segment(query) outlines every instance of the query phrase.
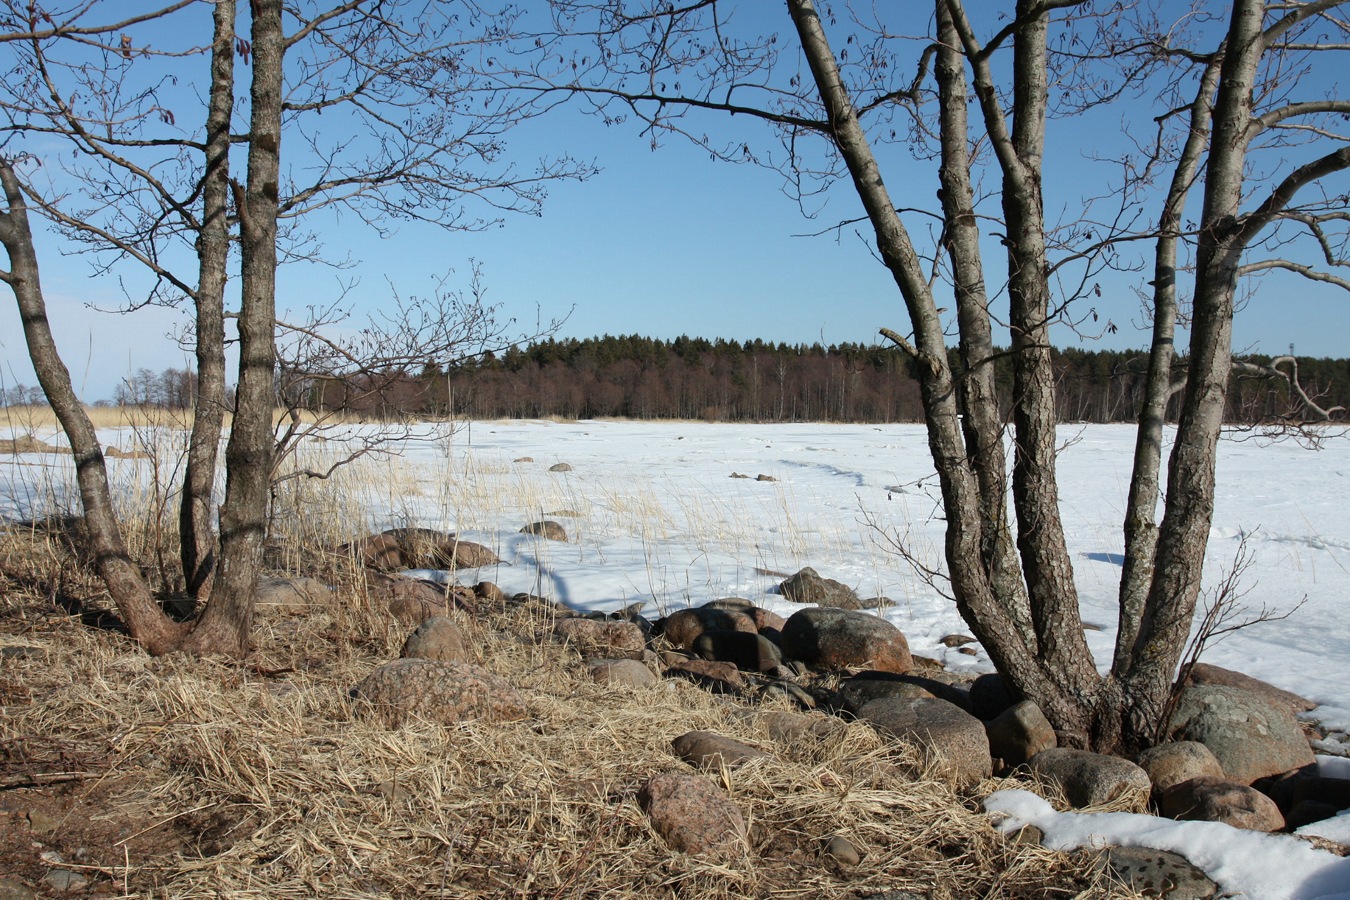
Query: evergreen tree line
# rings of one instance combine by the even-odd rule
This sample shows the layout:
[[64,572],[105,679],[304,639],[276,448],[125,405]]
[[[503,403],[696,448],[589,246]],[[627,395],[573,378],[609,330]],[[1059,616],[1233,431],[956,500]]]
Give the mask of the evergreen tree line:
[[[847,343],[826,346],[680,337],[671,340],[607,335],[584,339],[548,339],[445,368],[430,363],[418,374],[391,373],[357,381],[327,380],[310,391],[309,405],[380,416],[454,415],[475,418],[570,418],[701,419],[711,421],[798,421],[865,422],[923,421],[914,361],[895,348]],[[1054,351],[1061,421],[1124,422],[1135,420],[1145,379],[1143,351],[1063,349]],[[1277,378],[1235,375],[1230,382],[1228,420],[1249,423],[1302,415],[1286,381]],[[1322,406],[1350,406],[1350,360],[1298,358],[1298,375],[1304,390]],[[1003,398],[1012,396],[1011,357],[997,354],[993,362]],[[1246,362],[1267,366],[1271,356],[1248,356]]]

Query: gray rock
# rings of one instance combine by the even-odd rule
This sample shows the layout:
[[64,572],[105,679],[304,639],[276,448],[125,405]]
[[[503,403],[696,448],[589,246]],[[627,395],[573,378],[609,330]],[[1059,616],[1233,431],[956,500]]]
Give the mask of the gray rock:
[[84,890],[89,883],[87,878],[77,873],[64,869],[52,869],[43,878],[43,883],[58,893],[71,893]]
[[1158,745],[1142,752],[1136,760],[1149,776],[1155,791],[1161,792],[1179,783],[1200,777],[1225,777],[1222,767],[1217,759],[1204,744],[1193,741],[1177,741]]
[[1137,801],[1141,807],[1150,794],[1151,786],[1148,776],[1141,767],[1127,760],[1117,757],[1068,748],[1051,748],[1036,754],[1029,762],[1034,773],[1059,787],[1071,805],[1077,808],[1099,805],[1123,799]]
[[1274,801],[1250,786],[1214,777],[1198,777],[1172,786],[1161,794],[1160,811],[1165,816],[1177,819],[1222,822],[1237,828],[1268,832],[1282,829],[1285,824],[1284,818]]
[[770,641],[760,634],[731,631],[706,631],[695,639],[691,648],[695,654],[706,660],[731,662],[743,671],[767,672],[777,668],[782,662],[781,651]]
[[458,624],[449,616],[435,616],[422,622],[404,643],[401,654],[402,658],[417,658],[447,661],[471,661],[467,639]]
[[801,609],[787,620],[780,639],[785,658],[799,660],[811,666],[832,670],[854,667],[868,668],[903,675],[914,666],[905,636],[890,622],[867,613],[822,607]]
[[1218,886],[1184,857],[1172,852],[1139,847],[1110,847],[1099,858],[1097,864],[1105,868],[1118,880],[1144,896],[1167,898],[1169,900],[1211,900],[1218,895]]
[[638,792],[639,804],[649,818],[654,829],[673,850],[712,859],[729,860],[742,856],[747,850],[747,830],[745,820],[734,802],[705,777],[677,772],[666,772],[651,777]]
[[1038,705],[1030,701],[1022,701],[985,723],[991,754],[1010,767],[1022,766],[1039,753],[1057,746],[1057,735]]
[[418,659],[402,659],[379,666],[351,691],[353,699],[364,702],[358,707],[372,713],[393,728],[417,719],[453,724],[468,719],[503,721],[523,718],[526,712],[523,698],[508,682],[486,670],[468,663]]
[[588,668],[591,678],[597,683],[614,687],[644,688],[656,685],[659,681],[656,675],[641,661],[634,659],[602,659],[589,661]]
[[922,698],[915,699],[883,698],[866,703],[858,712],[858,717],[886,735],[918,745],[925,754],[936,759],[940,768],[947,772],[961,785],[968,786],[992,774],[992,763],[983,723],[953,704],[938,699]]
[[697,730],[688,732],[672,740],[672,747],[676,755],[686,762],[698,768],[717,770],[722,767],[734,768],[750,760],[767,757],[767,753],[737,740],[708,731]]
[[520,533],[536,535],[549,540],[564,542],[568,540],[565,528],[559,522],[548,520],[544,520],[528,524],[520,529]]
[[602,619],[598,620],[578,617],[559,620],[554,627],[554,634],[586,656],[598,656],[618,658],[640,658],[646,647],[645,637],[640,626],[629,621]]
[[823,578],[812,568],[806,567],[779,584],[779,590],[784,598],[796,603],[815,604],[820,606],[851,610],[858,610],[861,605],[856,593],[850,587],[832,579]]
[[1181,740],[1192,740],[1205,744],[1215,756],[1230,779],[1246,784],[1314,763],[1314,755],[1289,706],[1242,688],[1214,685],[1193,685],[1182,690],[1170,724],[1171,738]]

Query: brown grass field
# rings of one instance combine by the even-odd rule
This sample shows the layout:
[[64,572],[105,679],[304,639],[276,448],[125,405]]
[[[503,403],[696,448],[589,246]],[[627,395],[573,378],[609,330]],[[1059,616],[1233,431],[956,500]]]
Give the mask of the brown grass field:
[[[60,533],[11,525],[0,534],[0,875],[47,896],[269,898],[841,898],[1097,898],[1137,896],[1098,875],[1094,854],[1064,855],[996,834],[979,800],[1010,782],[994,780],[958,793],[907,746],[886,742],[863,723],[843,723],[831,738],[777,743],[760,712],[790,710],[785,701],[754,705],[672,679],[646,690],[603,687],[590,680],[582,656],[550,639],[554,613],[510,605],[458,616],[480,663],[521,690],[529,712],[522,722],[413,725],[391,730],[357,714],[347,692],[378,664],[396,658],[410,628],[368,603],[351,561],[315,552],[315,544],[338,544],[341,514],[315,515],[303,536],[278,535],[273,574],[313,575],[336,587],[331,599],[311,606],[257,610],[254,653],[242,662],[147,656],[122,632],[103,586]],[[705,774],[730,794],[750,824],[748,845],[735,861],[710,861],[672,851],[655,833],[635,797],[646,778],[667,770],[693,771],[672,754],[670,739],[692,729],[713,730],[769,751],[769,756],[733,770]],[[161,568],[173,531],[161,521],[131,521],[128,540],[151,574]],[[824,840],[841,834],[865,853],[860,866],[843,867],[821,853]],[[51,887],[62,871],[84,878],[70,894]]]

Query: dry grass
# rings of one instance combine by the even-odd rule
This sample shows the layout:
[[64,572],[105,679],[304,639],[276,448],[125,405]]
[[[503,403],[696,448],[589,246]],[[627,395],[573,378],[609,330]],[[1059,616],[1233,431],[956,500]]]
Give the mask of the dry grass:
[[[0,778],[53,775],[68,781],[6,792],[0,867],[35,884],[53,867],[36,853],[53,850],[106,894],[140,897],[708,897],[854,898],[907,889],[931,898],[1121,896],[1085,874],[1084,862],[1002,839],[978,810],[977,799],[1000,785],[989,782],[965,797],[928,773],[906,747],[884,745],[868,727],[853,723],[833,738],[777,745],[750,707],[674,680],[637,692],[597,687],[572,651],[536,638],[550,624],[520,612],[463,620],[482,663],[519,687],[530,713],[521,723],[416,726],[390,731],[353,714],[346,692],[380,662],[396,657],[405,629],[364,606],[357,590],[339,590],[326,608],[259,614],[255,655],[241,665],[179,657],[149,659],[118,632],[92,626],[107,604],[96,582],[50,537],[24,530],[0,537],[0,645],[9,649],[0,669]],[[751,844],[742,860],[718,864],[674,853],[652,831],[634,796],[653,773],[684,767],[668,749],[671,738],[695,727],[718,731],[772,751],[772,757],[711,777],[723,784],[751,823]],[[866,852],[862,866],[846,871],[821,857],[820,842],[839,833]]]
[[[777,743],[756,708],[673,679],[639,691],[594,685],[578,655],[545,639],[552,622],[524,607],[461,618],[480,663],[518,687],[527,700],[528,718],[512,723],[421,724],[391,731],[354,714],[346,693],[378,664],[397,657],[407,629],[368,605],[348,564],[314,553],[368,527],[373,508],[388,517],[415,490],[463,527],[500,520],[503,512],[575,511],[569,530],[641,527],[659,567],[662,537],[676,528],[694,529],[709,548],[740,546],[751,511],[735,508],[665,510],[641,488],[588,497],[572,479],[452,452],[447,434],[446,465],[435,482],[412,476],[399,458],[368,457],[325,482],[285,481],[276,498],[279,530],[269,561],[280,572],[313,574],[337,586],[330,604],[304,609],[259,609],[254,654],[242,663],[144,655],[116,628],[105,591],[58,536],[36,528],[0,531],[0,871],[35,885],[55,868],[75,870],[105,895],[150,898],[473,897],[570,898],[864,898],[899,890],[930,898],[1130,897],[1089,874],[1089,863],[996,835],[978,803],[998,782],[959,794],[904,746],[884,744],[869,727],[854,722],[830,737]],[[772,752],[734,772],[712,773],[751,823],[749,844],[743,858],[719,864],[672,852],[654,832],[636,801],[637,789],[653,773],[686,767],[671,754],[670,739],[694,728],[721,732]],[[162,587],[173,582],[171,490],[177,444],[171,430],[144,421],[132,433],[155,453],[154,466],[129,466],[119,489],[132,546]],[[843,869],[820,854],[823,840],[842,834],[866,853],[860,867]],[[32,507],[69,512],[68,472],[55,471]],[[314,464],[330,460],[334,447],[305,446]]]

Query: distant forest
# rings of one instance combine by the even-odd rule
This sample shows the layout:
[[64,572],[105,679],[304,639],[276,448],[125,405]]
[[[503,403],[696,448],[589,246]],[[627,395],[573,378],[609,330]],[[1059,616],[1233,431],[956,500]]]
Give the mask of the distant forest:
[[[585,339],[549,339],[444,369],[431,363],[418,373],[374,373],[355,378],[309,381],[301,404],[374,416],[464,416],[474,418],[569,418],[700,419],[710,421],[911,422],[923,419],[914,361],[894,348],[853,344],[822,346],[681,337],[671,340],[609,335]],[[1060,418],[1064,421],[1117,422],[1134,420],[1144,381],[1145,351],[1055,350]],[[1230,386],[1228,418],[1234,422],[1255,422],[1300,415],[1284,379],[1234,373]],[[1298,377],[1304,389],[1321,407],[1350,406],[1350,360],[1298,358]],[[1003,396],[1012,396],[1012,373],[1008,357],[994,360]],[[1259,366],[1270,364],[1271,356],[1247,356],[1244,361]]]

